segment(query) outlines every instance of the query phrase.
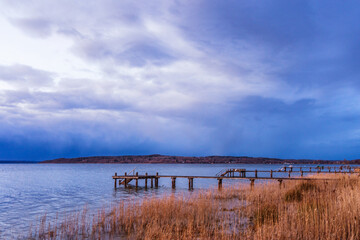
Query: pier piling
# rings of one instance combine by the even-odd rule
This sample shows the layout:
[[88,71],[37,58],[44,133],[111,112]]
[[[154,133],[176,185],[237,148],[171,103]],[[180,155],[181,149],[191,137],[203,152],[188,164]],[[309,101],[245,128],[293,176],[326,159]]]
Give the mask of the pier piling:
[[[128,181],[125,177],[124,182],[124,187],[127,188],[127,185]],[[125,172],[124,176],[126,177],[127,176],[127,172]]]
[[148,181],[148,173],[145,173],[145,189],[147,189]]
[[155,179],[155,188],[158,188],[158,181],[159,179],[158,175],[159,175],[157,171]]
[[254,189],[254,185],[255,179],[250,179],[250,187],[252,191]]
[[172,178],[172,189],[175,189],[176,187],[176,177],[172,177],[171,180]]
[[135,180],[135,184],[136,182],[135,186],[137,190],[138,188],[138,172],[136,172],[136,176],[137,178]]
[[221,190],[222,188],[222,178],[219,178],[218,181],[218,189]]
[[189,190],[192,190],[193,188],[193,178],[189,177],[191,178],[188,178],[189,182]]
[[[114,187],[116,190],[117,186],[117,179],[115,179],[114,183]],[[115,176],[117,176],[117,172],[115,172]]]

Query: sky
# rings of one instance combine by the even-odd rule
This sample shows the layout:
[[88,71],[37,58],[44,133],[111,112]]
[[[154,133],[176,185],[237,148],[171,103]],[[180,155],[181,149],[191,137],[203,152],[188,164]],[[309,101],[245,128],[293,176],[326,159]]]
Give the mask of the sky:
[[276,1],[210,0],[175,1],[169,0],[89,0],[85,1],[61,0],[0,0],[0,160],[43,160],[64,157],[97,156],[101,155],[158,154],[193,156],[224,155],[261,157],[328,159],[359,159],[360,155],[360,7],[359,1],[280,0]]

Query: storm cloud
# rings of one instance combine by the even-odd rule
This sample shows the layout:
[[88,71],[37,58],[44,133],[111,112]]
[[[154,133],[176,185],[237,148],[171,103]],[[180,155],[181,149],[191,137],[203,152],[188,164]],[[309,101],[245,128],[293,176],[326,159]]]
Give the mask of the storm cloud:
[[132,154],[217,155],[257,156],[291,158],[359,159],[358,150],[360,143],[360,80],[359,57],[360,15],[359,4],[355,1],[340,3],[336,1],[265,1],[261,2],[235,1],[117,1],[113,0],[77,2],[67,0],[47,1],[1,1],[0,28],[0,159],[19,159],[38,160],[62,157]]

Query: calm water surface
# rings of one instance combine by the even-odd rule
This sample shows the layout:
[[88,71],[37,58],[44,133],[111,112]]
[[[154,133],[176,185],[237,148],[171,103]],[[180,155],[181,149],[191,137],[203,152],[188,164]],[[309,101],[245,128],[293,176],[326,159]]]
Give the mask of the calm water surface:
[[[46,213],[49,217],[53,217],[57,214],[61,215],[82,209],[86,205],[89,210],[94,212],[98,209],[109,206],[122,200],[129,200],[138,199],[148,196],[160,196],[164,194],[179,193],[188,193],[187,188],[188,184],[187,179],[177,179],[175,192],[171,188],[171,178],[159,179],[159,189],[143,189],[144,181],[139,181],[140,187],[137,191],[120,187],[115,191],[112,176],[116,171],[119,175],[134,169],[142,175],[146,172],[150,175],[157,172],[161,175],[196,175],[213,176],[225,168],[245,168],[249,170],[278,170],[283,165],[217,164],[95,164],[0,164],[0,239],[8,239],[17,238],[27,232],[31,223],[36,224],[39,217]],[[194,190],[215,187],[217,187],[217,179],[194,179]],[[223,184],[238,184],[241,180],[228,180]]]

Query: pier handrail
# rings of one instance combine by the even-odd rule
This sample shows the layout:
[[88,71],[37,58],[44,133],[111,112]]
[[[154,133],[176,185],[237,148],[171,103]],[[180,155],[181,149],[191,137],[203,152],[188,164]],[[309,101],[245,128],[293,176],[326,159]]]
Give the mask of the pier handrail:
[[225,173],[230,169],[227,168],[225,168],[221,170],[215,175],[218,176],[223,176],[221,175]]
[[133,176],[134,175],[135,175],[136,166],[134,169],[128,172],[128,174],[129,176],[131,172]]

